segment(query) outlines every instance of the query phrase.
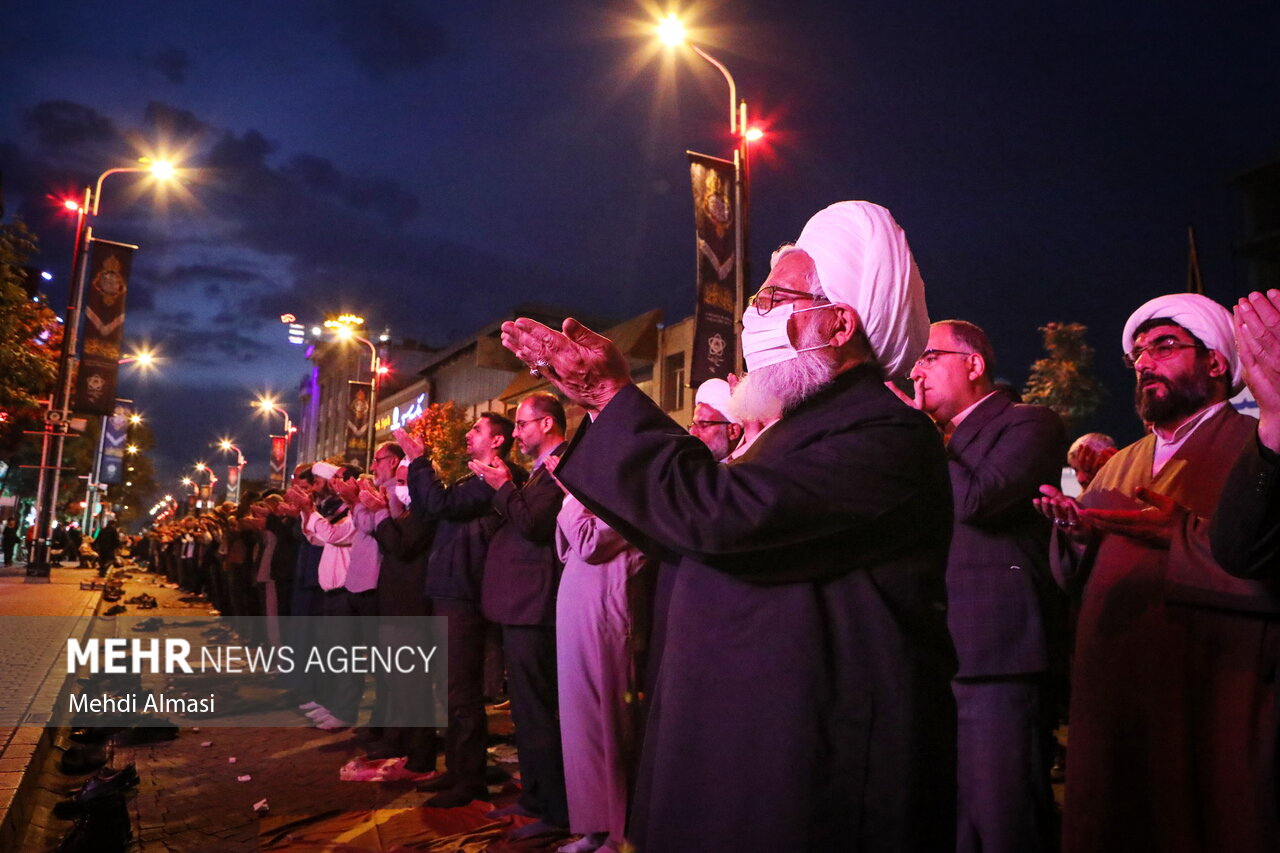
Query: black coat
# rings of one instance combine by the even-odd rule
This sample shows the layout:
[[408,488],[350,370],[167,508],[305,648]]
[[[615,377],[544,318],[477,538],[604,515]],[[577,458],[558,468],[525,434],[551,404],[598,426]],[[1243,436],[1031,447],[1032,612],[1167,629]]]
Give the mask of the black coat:
[[768,430],[736,465],[722,465],[634,386],[619,393],[591,424],[584,422],[557,473],[575,495],[622,534],[648,552],[679,556],[668,615],[667,639],[646,731],[630,833],[642,853],[677,851],[940,851],[953,849],[955,780],[954,707],[949,685],[956,664],[945,622],[945,563],[952,520],[951,498],[941,440],[931,421],[890,394],[874,370],[863,366],[843,374]]
[[[521,487],[513,481],[503,485],[493,496],[493,507],[503,520],[490,542],[485,564],[481,603],[485,618],[498,624],[551,626],[555,624],[555,606],[560,576],[563,568],[556,554],[555,539],[556,521],[563,498],[563,492],[545,468],[538,468]],[[551,455],[560,455],[566,445],[562,443]]]
[[1213,555],[1223,569],[1241,578],[1280,578],[1280,457],[1256,440],[1247,443],[1238,457],[1221,494],[1210,532]]
[[[439,480],[429,459],[421,456],[410,464],[407,480],[410,494],[410,511],[416,519],[436,526],[425,578],[425,593],[432,598],[479,602],[486,558],[490,541],[502,521],[492,505],[495,491],[480,478],[467,474],[449,487]],[[515,484],[522,484],[527,476],[523,469],[508,463]]]
[[1041,485],[1058,483],[1066,450],[1065,432],[1059,415],[1045,407],[1013,403],[1005,394],[997,393],[979,403],[957,426],[946,449],[956,515],[947,570],[948,622],[958,656],[960,677],[1025,674],[1045,671],[1062,658],[1064,599],[1050,573],[1048,559],[1051,524],[1033,508]]

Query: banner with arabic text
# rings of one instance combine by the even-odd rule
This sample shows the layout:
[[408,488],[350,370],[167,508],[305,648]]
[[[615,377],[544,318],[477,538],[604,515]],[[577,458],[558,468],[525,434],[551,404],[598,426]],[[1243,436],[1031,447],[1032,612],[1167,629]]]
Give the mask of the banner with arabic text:
[[114,410],[121,341],[125,317],[125,304],[134,246],[95,239],[90,241],[87,264],[82,333],[81,357],[77,370],[71,409],[77,413],[110,416]]
[[736,350],[735,307],[736,269],[737,263],[733,197],[736,171],[732,162],[688,151],[694,204],[697,275],[697,296],[689,383],[692,388],[711,378],[726,378],[733,368]]

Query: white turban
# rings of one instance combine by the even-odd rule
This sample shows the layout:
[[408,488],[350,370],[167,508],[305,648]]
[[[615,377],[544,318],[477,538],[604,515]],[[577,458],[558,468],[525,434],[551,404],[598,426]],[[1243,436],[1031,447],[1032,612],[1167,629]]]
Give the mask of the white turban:
[[833,204],[811,217],[793,247],[785,247],[773,255],[773,264],[793,248],[803,249],[813,260],[822,290],[833,302],[844,303],[857,310],[877,360],[891,378],[907,373],[926,346],[930,326],[925,300],[924,285],[904,233],[886,208],[866,201],[847,201]]
[[706,405],[720,413],[728,420],[740,425],[741,421],[730,412],[729,403],[731,396],[731,390],[727,381],[717,378],[713,378],[705,381],[698,387],[695,399],[695,405]]
[[1125,325],[1122,338],[1123,352],[1130,352],[1133,348],[1136,328],[1150,319],[1166,318],[1192,333],[1210,349],[1219,352],[1227,361],[1231,371],[1232,396],[1243,388],[1242,369],[1235,344],[1232,315],[1225,307],[1202,295],[1191,293],[1176,293],[1157,297],[1145,303],[1132,314]]

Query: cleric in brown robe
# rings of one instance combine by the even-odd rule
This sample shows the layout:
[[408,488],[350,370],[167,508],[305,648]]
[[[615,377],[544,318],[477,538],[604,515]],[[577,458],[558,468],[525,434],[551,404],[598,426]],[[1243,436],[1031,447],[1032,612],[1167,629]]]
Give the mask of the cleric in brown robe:
[[503,325],[504,344],[589,412],[556,472],[571,492],[629,541],[674,565],[666,643],[646,730],[628,837],[642,853],[834,851],[949,851],[954,846],[954,707],[949,688],[955,657],[946,628],[944,571],[951,526],[951,494],[941,438],[927,418],[891,394],[882,379],[904,373],[924,349],[927,333],[923,286],[902,231],[883,207],[844,201],[814,215],[793,247],[785,248],[743,319],[748,376],[734,391],[745,419],[778,419],[734,465],[719,464],[704,443],[685,433],[630,381],[626,360],[609,341],[568,319],[561,334],[526,319]]
[[1213,561],[1207,528],[1232,462],[1243,447],[1254,442],[1258,422],[1235,411],[1227,400],[1242,384],[1229,312],[1200,294],[1172,294],[1149,301],[1131,316],[1124,331],[1125,362],[1135,370],[1137,411],[1153,431],[1108,460],[1077,503],[1048,485],[1036,505],[1055,522],[1059,574],[1069,588],[1082,589],[1072,680],[1064,826],[1065,853],[1216,851],[1248,853],[1280,850],[1280,828],[1269,780],[1274,751],[1274,676],[1280,639],[1280,599],[1264,586],[1230,577]]

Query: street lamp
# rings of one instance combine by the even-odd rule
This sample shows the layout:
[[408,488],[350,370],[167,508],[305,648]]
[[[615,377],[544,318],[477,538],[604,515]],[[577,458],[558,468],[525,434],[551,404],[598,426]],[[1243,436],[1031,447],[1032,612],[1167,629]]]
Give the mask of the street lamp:
[[[656,31],[660,40],[671,48],[685,44],[722,74],[728,85],[730,134],[734,139],[734,188],[735,272],[735,320],[740,320],[746,305],[746,284],[749,272],[748,246],[749,192],[749,143],[763,137],[762,129],[748,127],[746,102],[738,100],[736,83],[728,68],[699,46],[687,40],[687,33],[683,24],[673,13],[657,24]],[[735,360],[737,373],[741,375],[743,368],[741,342],[739,338]]]
[[363,324],[363,320],[344,315],[334,320],[325,320],[325,325],[333,330],[335,337],[340,341],[357,341],[369,347],[371,355],[369,364],[370,380],[370,392],[367,433],[367,443],[365,469],[370,471],[375,441],[377,392],[379,376],[386,371],[380,367],[380,359],[376,345],[368,339],[357,334],[355,328],[356,323]]
[[212,468],[207,465],[202,461],[194,463],[194,469],[200,473],[207,473],[209,477],[208,487],[209,491],[209,508],[211,508],[214,502],[213,490],[218,480]]
[[236,474],[234,483],[228,481],[228,494],[227,499],[239,503],[240,483],[242,472],[246,462],[241,450],[229,439],[223,438],[218,443],[218,448],[224,452],[235,452],[237,460],[235,468]]
[[283,416],[284,422],[285,454],[282,462],[284,469],[283,473],[284,483],[288,483],[288,455],[295,430],[289,415],[283,407],[279,406],[274,398],[262,396],[253,404],[265,414],[277,413]]
[[76,234],[71,267],[71,299],[68,310],[58,365],[58,375],[55,394],[50,396],[43,442],[37,489],[37,509],[36,532],[32,557],[28,563],[28,576],[47,577],[50,566],[48,557],[51,546],[52,522],[56,507],[63,461],[64,443],[67,434],[74,374],[71,363],[75,354],[84,300],[86,247],[92,238],[92,229],[88,218],[98,216],[103,182],[109,175],[128,172],[147,172],[162,180],[173,177],[176,171],[171,163],[141,158],[139,166],[108,169],[98,176],[94,189],[84,188],[83,201],[67,200],[63,205],[77,216]]

